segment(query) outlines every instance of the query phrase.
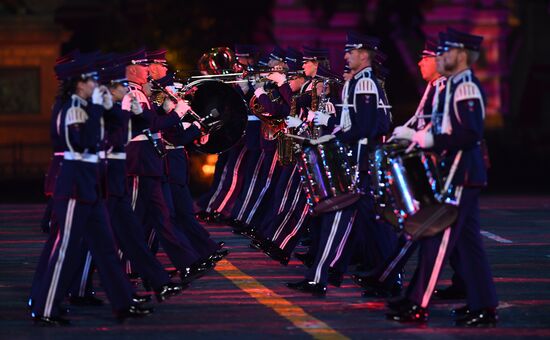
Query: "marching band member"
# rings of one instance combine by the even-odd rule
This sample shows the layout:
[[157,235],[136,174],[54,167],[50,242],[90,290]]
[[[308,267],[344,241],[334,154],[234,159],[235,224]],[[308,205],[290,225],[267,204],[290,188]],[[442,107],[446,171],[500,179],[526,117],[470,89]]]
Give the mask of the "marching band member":
[[64,68],[67,90],[72,94],[70,99],[64,103],[60,117],[61,127],[59,136],[63,139],[64,160],[59,173],[54,193],[53,218],[59,226],[59,241],[53,245],[47,268],[42,277],[37,294],[33,297],[32,316],[36,322],[52,325],[66,325],[70,322],[60,316],[59,303],[65,296],[78,268],[79,255],[82,245],[80,241],[84,240],[92,253],[100,275],[103,286],[112,305],[115,315],[119,318],[142,316],[152,314],[152,309],[140,307],[132,301],[133,292],[130,282],[124,274],[116,255],[115,246],[101,193],[99,189],[98,158],[97,154],[100,134],[100,119],[108,103],[109,94],[98,89],[97,84],[93,77],[93,61],[86,58],[80,58],[66,64]]
[[[160,131],[177,124],[190,108],[183,100],[179,101],[172,111],[165,115],[160,115],[155,111],[148,98],[150,87],[148,83],[148,61],[145,51],[142,50],[124,57],[120,61],[126,65],[126,77],[129,82],[129,93],[124,96],[121,109],[131,112],[128,133],[132,137],[126,147],[126,160],[128,180],[132,188],[132,207],[142,225],[153,227],[165,252],[180,273],[183,283],[203,272],[212,266],[205,266],[200,260],[200,256],[185,235],[177,231],[170,214],[165,197],[162,188],[163,165],[157,149],[153,144],[160,146]],[[148,139],[147,132],[151,132],[152,144]],[[146,233],[143,237],[150,237],[153,233]]]
[[[361,224],[378,244],[377,249],[373,249],[373,261],[383,258],[391,251],[392,239],[387,228],[381,228],[374,219],[373,200],[368,193],[369,178],[368,173],[367,145],[377,144],[378,139],[388,131],[384,130],[389,126],[389,117],[386,113],[387,105],[387,100],[381,92],[377,80],[373,77],[371,65],[379,43],[377,38],[363,37],[356,34],[348,34],[345,58],[355,75],[342,93],[343,101],[343,109],[340,119],[340,130],[334,135],[330,135],[325,139],[336,138],[350,145],[356,159],[359,172],[360,183],[365,193],[357,203],[337,211],[323,214],[321,218],[321,225],[319,247],[313,265],[308,271],[304,280],[294,283],[286,283],[289,288],[322,296],[326,294],[328,278],[328,270],[331,264],[335,263],[341,255],[354,224]],[[321,112],[315,112],[314,124],[326,126],[330,128],[336,125],[336,118]],[[359,214],[361,218],[355,221]]]
[[432,129],[426,128],[414,133],[410,140],[423,149],[432,149],[444,158],[446,164],[452,164],[449,172],[458,204],[458,217],[455,223],[440,234],[419,240],[419,260],[415,274],[406,292],[407,304],[398,306],[396,310],[387,314],[388,318],[396,321],[425,322],[428,318],[428,306],[443,264],[457,250],[459,255],[459,264],[456,269],[466,287],[468,305],[454,311],[457,316],[456,324],[464,326],[494,325],[497,321],[496,309],[498,302],[491,272],[483,245],[479,223],[479,196],[481,188],[486,185],[487,177],[481,145],[483,136],[483,122],[485,114],[485,98],[480,85],[471,68],[479,56],[482,37],[448,29],[440,43],[443,48],[442,59],[444,70],[449,73],[444,97],[443,114],[440,125],[433,121]]

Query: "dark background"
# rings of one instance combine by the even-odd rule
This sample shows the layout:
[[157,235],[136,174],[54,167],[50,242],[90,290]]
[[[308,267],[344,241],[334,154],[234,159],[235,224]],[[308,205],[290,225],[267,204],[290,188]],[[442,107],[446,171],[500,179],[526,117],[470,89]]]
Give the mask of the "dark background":
[[[236,43],[254,43],[266,48],[278,43],[273,32],[273,11],[278,1],[201,1],[90,0],[86,1],[44,1],[50,6],[47,10],[57,25],[70,32],[71,36],[61,47],[61,54],[77,48],[84,52],[96,50],[122,52],[144,47],[151,48],[165,48],[170,51],[169,61],[174,69],[193,70],[200,55],[213,46],[232,46]],[[550,194],[550,188],[550,46],[550,4],[545,0],[523,1],[464,1],[475,7],[505,8],[509,14],[507,35],[503,37],[507,47],[503,57],[507,88],[500,127],[487,127],[486,135],[492,166],[489,171],[490,183],[485,193],[496,194]],[[385,85],[392,104],[396,124],[402,123],[410,117],[420,97],[417,88],[422,82],[419,74],[411,76],[391,39],[396,33],[405,38],[408,48],[420,52],[424,38],[422,27],[425,12],[446,1],[415,0],[405,1],[351,1],[306,0],[299,2],[315,16],[319,26],[327,25],[333,13],[343,10],[351,10],[361,14],[360,26],[356,30],[378,36],[383,40],[382,49],[389,57],[385,65],[392,71]],[[0,196],[1,202],[42,201],[42,177],[0,178],[1,192],[9,194]],[[0,20],[12,16],[33,15],[33,1],[0,1]],[[205,189],[204,183],[194,182],[191,187],[196,195]],[[492,67],[482,58],[479,63],[484,67]]]

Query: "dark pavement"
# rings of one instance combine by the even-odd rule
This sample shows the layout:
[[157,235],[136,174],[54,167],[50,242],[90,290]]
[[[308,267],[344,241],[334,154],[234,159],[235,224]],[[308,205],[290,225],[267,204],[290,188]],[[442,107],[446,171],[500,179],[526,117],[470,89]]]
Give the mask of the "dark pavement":
[[[70,318],[74,325],[63,328],[40,327],[33,324],[26,308],[26,300],[35,267],[45,236],[38,230],[43,211],[43,204],[0,205],[0,339],[48,338],[55,339],[77,338],[82,339],[142,339],[220,338],[264,339],[288,337],[305,338],[390,338],[395,339],[426,338],[488,338],[550,337],[550,197],[536,196],[492,196],[482,198],[482,228],[501,303],[499,308],[500,324],[494,329],[467,329],[454,327],[449,312],[451,308],[462,305],[460,300],[451,303],[435,301],[431,309],[429,324],[421,326],[395,323],[385,320],[384,300],[361,298],[360,291],[347,276],[341,288],[329,287],[327,298],[321,299],[291,291],[284,286],[284,282],[300,280],[305,268],[294,258],[286,268],[249,247],[247,239],[232,234],[229,227],[222,225],[208,225],[209,229],[215,239],[224,240],[231,253],[215,270],[197,281],[181,295],[161,304],[154,303],[157,312],[149,318],[127,321],[123,324],[116,323],[108,305],[101,307],[71,307]],[[438,286],[448,285],[451,272],[446,268]],[[407,266],[406,275],[412,273],[415,257]],[[96,279],[98,296],[105,298],[99,283]],[[161,260],[168,266],[168,261],[164,253],[160,253]]]

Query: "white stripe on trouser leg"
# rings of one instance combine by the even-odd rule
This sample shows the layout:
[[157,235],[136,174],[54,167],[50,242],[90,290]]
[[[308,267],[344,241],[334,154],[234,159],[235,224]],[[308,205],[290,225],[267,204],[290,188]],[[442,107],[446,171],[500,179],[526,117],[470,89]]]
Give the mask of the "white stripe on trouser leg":
[[400,260],[405,255],[412,244],[413,243],[411,240],[407,240],[405,244],[402,248],[399,254],[393,260],[388,266],[379,278],[379,282],[381,282],[385,281],[388,276],[395,267]]
[[274,242],[279,237],[281,232],[284,230],[284,226],[287,224],[294,212],[301,196],[300,190],[298,190],[295,194],[295,195],[290,208],[287,212],[283,220],[279,225],[272,239]]
[[139,176],[134,176],[133,179],[132,201],[132,210],[135,211],[138,194],[139,186]]
[[70,199],[67,206],[66,217],[65,215],[64,233],[63,237],[54,269],[48,292],[46,299],[45,307],[43,316],[50,317],[57,288],[60,274],[64,263],[66,252],[69,242],[73,219],[74,210],[76,201],[75,199]]
[[432,294],[438,279],[445,255],[451,231],[451,228],[447,228],[444,232],[437,255],[428,284],[421,302],[421,307],[425,309],[428,305]]
[[151,229],[151,230],[148,241],[148,247],[151,248],[153,244],[156,234],[156,230],[155,229]]
[[206,212],[211,212],[211,206],[214,202],[218,196],[222,188],[224,182],[227,175],[228,169],[228,163],[226,163],[219,182],[216,190],[209,201],[209,202],[206,208]]
[[86,257],[86,259],[84,267],[82,272],[80,285],[78,293],[81,297],[85,295],[85,291],[86,285],[88,279],[92,258],[91,254],[88,250]]
[[315,283],[319,283],[321,274],[322,268],[330,252],[334,238],[336,234],[341,217],[342,211],[340,210],[335,214],[328,240],[325,246],[320,260],[316,268],[314,280]]
[[290,176],[286,187],[285,190],[281,204],[279,208],[278,213],[281,213],[283,210],[289,195],[292,183],[293,183],[293,179],[297,166],[294,166],[292,172]]
[[238,174],[241,163],[246,151],[246,147],[243,147],[239,155],[234,168],[232,180],[230,188],[223,200],[216,210],[220,213],[224,208],[234,191],[238,180]]
[[350,233],[355,219],[356,213],[355,211],[349,222],[344,235],[338,247],[336,255],[334,259],[331,263],[330,265],[331,267],[335,265],[335,264],[339,259]]
[[274,157],[273,158],[268,176],[266,183],[252,209],[246,221],[248,225],[251,221],[259,205],[266,193],[270,186],[274,171],[275,168],[277,164],[278,159],[277,157],[277,153],[274,153]]
[[245,199],[237,216],[237,220],[242,220],[244,213],[245,212],[250,200],[252,194],[254,190],[255,186],[263,160],[265,156],[265,154],[263,150],[262,150],[255,167],[252,179],[246,194]]
[[60,235],[59,229],[57,232],[57,235],[51,251],[49,258],[48,263],[51,261],[57,247],[59,241]]
[[306,205],[303,210],[300,219],[291,233],[285,237],[285,238],[279,247],[282,249],[284,249],[291,238],[295,236],[296,234],[301,228],[306,217],[309,213],[309,207]]

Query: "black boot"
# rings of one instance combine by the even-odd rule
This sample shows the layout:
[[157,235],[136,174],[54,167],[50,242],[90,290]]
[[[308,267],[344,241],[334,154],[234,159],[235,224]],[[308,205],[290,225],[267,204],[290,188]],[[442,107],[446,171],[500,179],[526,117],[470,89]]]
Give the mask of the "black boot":
[[393,311],[386,314],[387,319],[396,321],[401,322],[406,322],[423,323],[428,320],[428,313],[427,309],[423,308],[418,305],[414,304],[410,304],[397,311]]
[[455,323],[457,326],[474,327],[494,327],[498,321],[498,317],[495,308],[488,308],[475,311],[471,311],[463,317],[456,320]]
[[326,285],[319,283],[307,281],[306,279],[301,281],[293,283],[286,283],[286,286],[290,288],[301,292],[310,293],[314,296],[323,297],[326,295],[326,291],[327,291]]

